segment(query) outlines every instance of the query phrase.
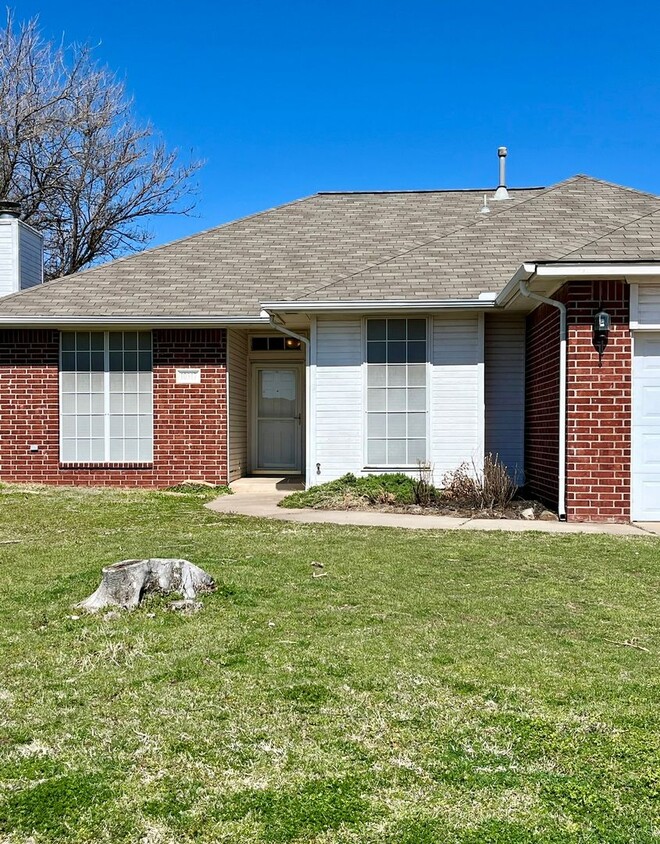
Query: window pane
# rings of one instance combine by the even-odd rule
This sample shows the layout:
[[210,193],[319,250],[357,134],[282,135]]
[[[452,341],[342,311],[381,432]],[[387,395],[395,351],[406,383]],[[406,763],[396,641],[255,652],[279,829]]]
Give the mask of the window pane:
[[133,414],[138,412],[138,400],[137,393],[124,393],[124,414]]
[[404,439],[396,440],[388,439],[387,444],[387,465],[400,466],[406,465],[407,461],[406,448],[406,440]]
[[133,462],[137,462],[139,450],[138,449],[138,439],[126,439],[124,442],[124,460]]
[[103,351],[104,349],[104,334],[101,332],[92,332],[91,335],[91,339],[90,346],[92,350]]
[[92,439],[91,444],[90,457],[93,462],[103,462],[105,455],[105,441],[102,437],[98,439]]
[[76,411],[79,416],[79,418],[81,414],[88,414],[91,409],[91,397],[87,394],[78,394],[77,398],[76,407]]
[[78,371],[89,371],[90,367],[90,356],[89,352],[80,352],[80,351],[76,353],[76,367]]
[[426,383],[426,364],[413,364],[407,366],[408,374],[408,386],[424,386]]
[[105,367],[104,352],[94,351],[91,354],[91,370],[95,372],[103,372]]
[[61,448],[61,458],[62,462],[75,462],[76,458],[76,443],[75,439],[67,439],[62,439]]
[[140,371],[147,371],[151,370],[152,365],[151,358],[151,352],[147,351],[141,351],[138,356],[139,360],[139,367]]
[[408,329],[407,340],[426,340],[426,320],[422,319],[408,319]]
[[119,372],[123,371],[123,353],[115,351],[110,351],[109,356],[109,368],[111,372]]
[[406,437],[406,413],[389,413],[387,420],[388,424],[387,431],[388,438]]
[[140,350],[147,351],[151,352],[151,333],[147,331],[142,331],[144,332],[139,332],[138,339],[138,345]]
[[426,411],[426,390],[423,388],[414,388],[408,390],[408,410],[413,411]]
[[62,351],[71,351],[75,350],[75,333],[71,332],[63,332],[61,336],[61,347]]
[[367,427],[368,437],[386,437],[386,413],[368,413],[368,429]]
[[368,411],[386,411],[386,399],[387,393],[386,389],[380,388],[369,388],[368,393]]
[[78,332],[76,338],[76,347],[78,351],[90,350],[90,336],[89,332]]
[[414,439],[412,440],[408,440],[408,464],[415,464],[419,461],[426,461],[426,441],[423,439]]
[[388,389],[388,411],[406,411],[406,389],[395,388],[395,389]]
[[138,374],[131,372],[124,372],[123,391],[126,392],[136,392],[138,388]]
[[75,371],[76,367],[76,356],[74,352],[62,352],[61,359],[62,371]]
[[76,432],[76,420],[75,416],[71,416],[67,415],[62,417],[61,424],[61,432],[63,437],[74,437]]
[[426,343],[421,341],[408,342],[408,363],[418,363],[425,362],[426,358]]
[[384,340],[386,337],[386,320],[382,319],[371,319],[367,321],[367,340]]
[[77,418],[77,436],[79,437],[88,438],[91,433],[91,421],[89,416],[83,416],[79,415]]
[[141,438],[139,441],[139,449],[138,458],[140,462],[151,462],[153,458],[153,451],[152,440],[150,439]]
[[109,337],[109,350],[122,350],[122,336],[121,332],[110,332]]
[[124,353],[124,359],[123,368],[125,372],[130,372],[137,371],[137,352],[131,351]]
[[386,386],[386,375],[387,369],[386,365],[370,365],[367,369],[367,380],[368,386]]
[[420,437],[425,438],[426,434],[426,413],[410,413],[408,416],[408,437]]
[[109,417],[109,431],[111,439],[121,439],[124,434],[124,415],[115,415]]
[[93,438],[99,438],[103,439],[104,435],[104,416],[99,415],[91,416],[91,426],[90,433]]
[[152,408],[152,399],[150,394],[144,394],[139,394],[138,408],[140,413],[150,413]]
[[77,460],[81,462],[89,462],[91,459],[91,452],[90,441],[87,439],[77,439]]
[[277,337],[268,337],[268,349],[271,351],[281,351],[285,349],[284,336],[279,336]]
[[371,439],[368,442],[368,447],[367,460],[369,465],[385,465],[386,461],[386,441],[383,439],[379,440]]
[[406,365],[393,365],[388,367],[388,386],[406,386]]
[[251,340],[251,347],[253,351],[266,351],[268,348],[268,337],[253,337]]
[[138,416],[124,416],[124,437],[138,437]]
[[369,341],[367,344],[367,363],[386,363],[386,350],[387,344],[384,342],[375,342]]
[[124,350],[137,350],[137,332],[124,332],[124,340],[123,344]]
[[121,414],[123,411],[124,399],[123,394],[119,393],[112,393],[109,398],[109,412],[112,414]]
[[406,359],[406,342],[387,342],[387,363],[405,363]]
[[406,340],[406,319],[389,319],[387,322],[387,334],[388,340]]
[[112,462],[122,462],[124,456],[123,439],[117,438],[111,438],[109,446],[109,460]]

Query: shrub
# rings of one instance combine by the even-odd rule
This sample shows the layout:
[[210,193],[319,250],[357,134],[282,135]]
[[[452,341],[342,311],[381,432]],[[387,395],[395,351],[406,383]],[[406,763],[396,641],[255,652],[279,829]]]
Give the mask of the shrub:
[[488,453],[485,458],[483,470],[479,471],[474,464],[463,463],[456,469],[446,474],[443,479],[445,497],[472,508],[482,510],[505,510],[516,494],[518,488],[498,456]]
[[430,474],[416,480],[403,473],[382,474],[358,477],[350,472],[339,479],[291,494],[280,502],[280,506],[291,508],[308,507],[323,509],[342,508],[360,503],[400,505],[419,503],[430,503],[438,493],[430,483]]

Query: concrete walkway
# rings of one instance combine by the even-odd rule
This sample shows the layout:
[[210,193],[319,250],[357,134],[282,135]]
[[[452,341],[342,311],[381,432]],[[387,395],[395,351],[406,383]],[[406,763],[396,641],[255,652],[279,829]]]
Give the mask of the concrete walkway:
[[507,519],[481,519],[426,515],[362,511],[340,511],[279,508],[278,501],[295,490],[304,488],[300,481],[283,478],[244,478],[231,484],[234,494],[221,496],[206,505],[211,510],[221,513],[234,514],[309,524],[324,523],[359,526],[377,526],[416,529],[451,530],[511,531],[518,532],[529,531],[567,534],[582,533],[639,536],[657,535],[660,531],[660,523],[646,523],[642,525],[550,522]]

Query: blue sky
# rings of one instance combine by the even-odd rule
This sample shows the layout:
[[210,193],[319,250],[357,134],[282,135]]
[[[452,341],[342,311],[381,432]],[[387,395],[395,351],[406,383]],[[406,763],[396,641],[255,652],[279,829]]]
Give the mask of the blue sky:
[[170,144],[207,161],[199,176],[200,196],[195,218],[160,218],[151,222],[155,245],[319,190],[418,189],[495,186],[497,175],[497,146],[507,144],[510,185],[546,185],[579,172],[660,193],[660,73],[657,56],[660,7],[652,2],[518,2],[390,2],[271,0],[174,3],[170,0],[99,3],[77,0],[60,3],[26,0],[15,8],[18,19],[38,14],[46,36],[98,43],[97,57],[125,78],[140,117],[151,120]]

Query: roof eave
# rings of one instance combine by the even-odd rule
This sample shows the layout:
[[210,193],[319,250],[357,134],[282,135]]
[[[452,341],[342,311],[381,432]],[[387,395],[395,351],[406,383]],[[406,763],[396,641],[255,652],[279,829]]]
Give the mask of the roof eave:
[[130,326],[137,327],[211,327],[215,328],[230,327],[261,327],[268,324],[268,318],[263,316],[238,317],[218,316],[183,316],[179,317],[156,315],[144,315],[74,316],[63,315],[57,316],[13,316],[0,314],[0,327],[47,327],[66,328]]
[[428,312],[450,310],[488,310],[495,307],[495,296],[487,293],[484,298],[474,299],[430,300],[359,300],[349,301],[345,300],[325,301],[286,301],[262,303],[262,314],[280,313],[375,312],[379,312],[396,310],[405,311],[421,311]]
[[[494,304],[499,308],[508,308],[522,298],[519,291],[520,282],[529,283],[532,290],[550,296],[567,281],[579,279],[587,280],[618,279],[627,282],[633,282],[641,279],[660,282],[660,262],[635,261],[618,262],[614,261],[600,262],[543,262],[539,261],[522,263],[508,283],[497,296]],[[525,300],[528,309],[536,308],[539,304],[531,300]]]

